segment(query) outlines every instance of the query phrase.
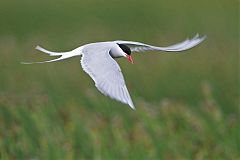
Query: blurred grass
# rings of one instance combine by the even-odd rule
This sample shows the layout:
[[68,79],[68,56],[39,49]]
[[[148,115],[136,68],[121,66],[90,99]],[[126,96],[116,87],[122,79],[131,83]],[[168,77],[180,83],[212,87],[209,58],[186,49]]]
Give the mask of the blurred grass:
[[[0,159],[167,159],[240,159],[239,96],[239,63],[238,48],[239,44],[238,1],[216,0],[210,1],[153,1],[93,1],[34,1],[24,0],[22,1],[0,1],[0,117]],[[120,39],[127,40],[134,40],[163,46],[184,40],[188,36],[193,36],[196,32],[208,36],[207,40],[197,47],[182,54],[171,54],[147,53],[134,55],[135,65],[130,64],[122,59],[117,60],[121,66],[128,87],[136,106],[137,110],[133,111],[125,105],[121,104],[101,95],[95,88],[92,81],[81,69],[78,58],[70,59],[66,61],[41,65],[20,65],[19,61],[39,61],[50,57],[40,54],[33,49],[37,45],[41,45],[50,50],[69,50],[86,43],[90,42]]]

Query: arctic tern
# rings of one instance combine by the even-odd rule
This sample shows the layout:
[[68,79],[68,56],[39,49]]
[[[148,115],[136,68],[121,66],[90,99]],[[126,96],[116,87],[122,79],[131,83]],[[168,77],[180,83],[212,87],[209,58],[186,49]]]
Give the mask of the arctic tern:
[[120,68],[118,63],[113,59],[123,57],[127,58],[129,62],[134,63],[131,56],[132,52],[157,51],[175,52],[187,50],[197,45],[203,41],[207,37],[205,36],[201,37],[197,34],[194,38],[185,40],[185,41],[166,47],[159,47],[138,42],[118,40],[114,41],[100,42],[92,43],[81,46],[68,52],[55,52],[49,51],[39,46],[36,47],[36,49],[45,53],[51,56],[61,56],[55,59],[41,62],[21,62],[24,64],[40,63],[53,62],[66,59],[71,57],[78,56],[82,56],[81,60],[81,64],[83,69],[94,81],[97,88],[101,93],[125,104],[127,104],[133,109],[135,109],[134,105],[132,101],[125,83],[123,75]]

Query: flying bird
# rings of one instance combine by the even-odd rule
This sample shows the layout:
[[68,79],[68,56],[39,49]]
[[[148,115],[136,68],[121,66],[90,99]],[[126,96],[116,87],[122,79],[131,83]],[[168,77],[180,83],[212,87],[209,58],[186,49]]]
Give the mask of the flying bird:
[[71,57],[78,56],[82,56],[80,63],[83,69],[94,81],[97,88],[101,93],[125,104],[128,104],[132,109],[136,109],[135,108],[127,88],[124,79],[121,69],[118,64],[114,59],[116,58],[125,57],[130,63],[134,64],[131,54],[133,52],[156,51],[176,52],[181,51],[187,50],[197,45],[203,41],[207,37],[205,36],[201,37],[197,34],[194,38],[186,40],[180,43],[165,47],[159,47],[151,45],[138,42],[118,40],[114,41],[100,42],[92,43],[81,46],[68,52],[55,52],[49,51],[39,46],[36,47],[36,49],[45,53],[51,56],[60,56],[58,58],[46,61],[40,62],[22,62],[23,64],[44,63],[49,62],[53,62],[66,59]]

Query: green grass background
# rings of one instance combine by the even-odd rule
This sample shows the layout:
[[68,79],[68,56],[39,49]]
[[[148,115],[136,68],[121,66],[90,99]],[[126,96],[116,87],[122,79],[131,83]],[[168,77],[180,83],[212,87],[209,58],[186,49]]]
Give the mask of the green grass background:
[[[169,160],[176,159],[240,159],[239,94],[239,58],[238,54],[239,40],[239,25],[238,0],[214,0],[210,1],[172,0],[165,1],[151,0],[131,0],[127,1],[119,0],[91,0],[87,1],[67,0],[40,1],[28,0],[20,1],[0,1],[0,159],[89,159],[165,159]],[[112,100],[102,95],[98,92],[89,76],[85,74],[80,66],[78,57],[59,62],[39,65],[21,65],[20,61],[39,61],[51,58],[33,49],[36,45],[40,45],[50,50],[57,51],[67,51],[89,42],[113,40],[133,40],[162,46],[166,46],[192,37],[197,33],[208,36],[202,44],[181,54],[174,54],[151,52],[141,53],[132,55],[136,65],[132,65],[124,59],[117,60],[121,67],[129,90],[136,107],[136,111],[131,110],[128,106]]]

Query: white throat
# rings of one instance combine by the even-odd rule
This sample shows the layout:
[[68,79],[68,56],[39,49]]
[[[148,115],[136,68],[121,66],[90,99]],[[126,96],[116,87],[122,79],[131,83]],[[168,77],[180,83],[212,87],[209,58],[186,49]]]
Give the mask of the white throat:
[[126,57],[126,53],[124,52],[123,51],[117,44],[114,44],[110,51],[110,55],[114,58]]

